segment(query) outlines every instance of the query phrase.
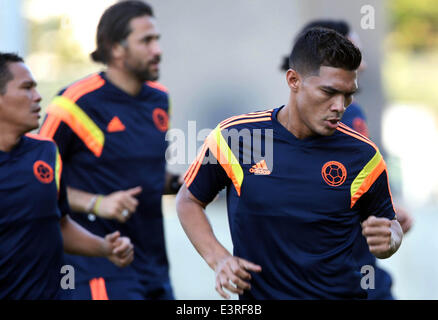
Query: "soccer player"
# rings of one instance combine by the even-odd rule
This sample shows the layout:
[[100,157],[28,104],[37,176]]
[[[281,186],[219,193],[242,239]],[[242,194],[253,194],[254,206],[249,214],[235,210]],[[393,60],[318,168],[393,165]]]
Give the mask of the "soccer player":
[[[334,30],[346,37],[356,45],[360,50],[360,41],[357,34],[353,32],[347,22],[342,20],[338,21],[332,20],[314,20],[305,25],[301,31],[301,33],[314,27],[320,27]],[[366,121],[366,117],[361,107],[356,102],[352,102],[346,110],[342,118],[342,122],[356,131],[368,137],[369,135],[368,127]],[[281,68],[285,73],[289,68],[289,56],[284,56]],[[362,57],[361,63],[357,71],[359,73],[366,69],[366,65],[365,61]]]
[[[222,297],[229,298],[229,292],[239,294],[241,299],[319,299],[366,298],[366,291],[360,286],[361,276],[358,266],[352,255],[353,246],[360,232],[366,237],[371,252],[378,258],[388,258],[398,250],[402,239],[402,231],[396,219],[388,183],[386,165],[378,149],[373,142],[339,122],[357,89],[356,71],[361,61],[361,52],[348,39],[331,30],[315,28],[300,35],[290,55],[291,65],[285,76],[291,93],[285,106],[230,118],[221,122],[206,139],[203,149],[185,175],[185,183],[177,195],[177,210],[183,228],[196,249],[216,274],[216,289]],[[203,210],[220,190],[227,187],[227,207],[234,253],[230,253],[218,242]],[[356,228],[360,221],[363,228]]]
[[[377,265],[375,256],[370,253],[366,240],[361,234],[355,243],[353,253],[360,267],[366,265],[373,266],[375,273],[375,284],[374,288],[368,290],[368,299],[395,299],[391,293],[392,281],[390,274]],[[342,20],[315,20],[308,23],[300,32],[304,32],[314,27],[320,27],[334,30],[347,38],[360,49],[360,40],[357,34],[352,31],[348,23]],[[353,101],[346,109],[341,122],[352,128],[369,139],[369,133],[365,115],[360,105]],[[407,233],[410,229],[413,221],[411,215],[406,211],[400,207],[396,207],[397,219],[402,227],[403,233]],[[285,73],[289,68],[289,56],[283,58],[283,63],[281,68]],[[357,72],[359,74],[366,69],[366,64],[363,58]]]
[[108,234],[103,238],[93,235],[70,219],[65,189],[62,178],[62,164],[54,141],[26,133],[38,127],[41,97],[36,89],[36,82],[20,56],[9,53],[0,53],[0,231],[0,299],[58,299],[61,294],[60,277],[63,264],[63,250],[70,253],[91,256],[98,256],[121,267],[128,265],[133,260],[133,247],[128,237],[121,237],[119,232]]
[[174,299],[169,277],[161,205],[162,192],[175,194],[179,186],[176,175],[166,179],[165,167],[166,133],[168,125],[169,100],[166,88],[158,82],[161,51],[158,41],[160,36],[152,8],[143,1],[124,1],[112,5],[103,14],[97,27],[97,48],[92,54],[92,59],[107,66],[105,71],[85,77],[62,90],[48,107],[46,117],[40,132],[44,136],[52,138],[57,142],[64,164],[68,197],[72,210],[72,218],[87,229],[100,235],[117,230],[130,237],[135,247],[135,259],[131,266],[121,269],[109,263],[105,259],[68,256],[67,261],[77,269],[78,290],[73,291],[73,299],[90,299],[96,290],[94,278],[103,278],[109,299]]

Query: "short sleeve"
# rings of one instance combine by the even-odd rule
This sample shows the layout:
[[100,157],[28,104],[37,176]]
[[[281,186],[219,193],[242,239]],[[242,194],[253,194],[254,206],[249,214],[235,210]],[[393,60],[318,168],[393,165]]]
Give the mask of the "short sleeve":
[[58,147],[62,159],[66,159],[68,156],[69,148],[73,138],[74,138],[74,133],[69,126],[65,123],[58,117],[56,115],[48,114],[45,118],[42,125],[39,133],[41,136],[53,139],[56,143]]
[[188,169],[184,177],[185,182],[189,190],[196,198],[202,202],[207,203],[211,202],[222,189],[229,185],[231,181],[228,177],[225,171],[212,155],[208,149],[204,146],[197,158]]
[[376,180],[366,193],[362,197],[358,203],[360,210],[361,220],[365,220],[372,215],[378,217],[385,217],[391,220],[395,218],[395,211],[390,190],[388,179],[387,170],[385,169]]

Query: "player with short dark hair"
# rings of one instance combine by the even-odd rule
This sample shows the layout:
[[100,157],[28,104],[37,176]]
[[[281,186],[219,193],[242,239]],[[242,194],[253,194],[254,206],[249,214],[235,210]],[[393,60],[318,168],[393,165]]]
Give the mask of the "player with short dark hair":
[[93,279],[103,278],[108,299],[174,299],[168,272],[169,268],[165,245],[161,201],[163,193],[176,193],[179,186],[176,176],[166,175],[165,167],[166,133],[168,126],[169,100],[167,89],[157,82],[161,57],[161,49],[158,42],[160,36],[151,6],[142,1],[122,1],[108,8],[101,17],[97,31],[97,48],[92,54],[92,59],[106,64],[106,70],[77,81],[60,92],[47,109],[47,116],[40,131],[42,135],[53,138],[58,144],[64,163],[69,201],[73,211],[72,217],[85,228],[99,234],[117,229],[130,236],[136,248],[134,262],[130,267],[122,269],[110,265],[104,259],[68,257],[69,263],[77,267],[78,289],[73,292],[73,299],[91,299],[98,290]]
[[[305,75],[314,75],[319,73],[319,66],[330,66],[334,68],[339,68],[351,71],[356,69],[360,64],[362,58],[359,50],[350,42],[333,41],[339,37],[335,33],[327,34],[323,32],[306,32],[297,39],[289,58],[290,67],[299,73]],[[315,30],[322,28],[314,28]]]
[[120,266],[127,266],[133,260],[133,248],[128,238],[123,237],[117,232],[107,235],[104,239],[91,234],[69,218],[69,209],[62,177],[62,164],[55,142],[27,133],[38,127],[41,97],[36,89],[36,82],[21,57],[11,53],[0,53],[0,231],[0,299],[58,299],[61,295],[61,269],[64,263],[63,251],[75,254],[101,256]]
[[6,86],[9,81],[13,79],[13,76],[10,70],[8,64],[16,62],[16,63],[21,62],[23,62],[23,59],[19,56],[13,53],[3,53],[1,54],[0,65],[0,94],[2,94],[3,95],[6,91]]
[[[357,34],[351,31],[349,24],[345,21],[341,20],[326,20],[323,19],[319,20],[314,20],[305,25],[301,31],[301,33],[315,27],[327,28],[335,31],[346,37],[360,48]],[[368,137],[369,133],[365,114],[362,109],[357,103],[353,101],[346,110],[341,121],[345,124],[360,133]],[[280,68],[285,72],[289,69],[289,55],[284,57]],[[358,69],[358,74],[366,68],[366,64],[363,58],[362,59]]]
[[[368,289],[368,299],[394,299],[391,291],[392,283],[391,275],[383,269],[378,266],[374,255],[369,252],[368,246],[364,237],[360,235],[354,245],[353,254],[357,261],[360,267],[367,265],[373,266],[375,271],[375,289]],[[369,139],[369,131],[365,114],[361,107],[358,103],[353,101],[346,109],[341,121],[344,124],[352,128]],[[333,30],[348,38],[354,44],[360,48],[360,40],[358,35],[352,31],[348,23],[342,20],[314,20],[305,25],[300,32],[304,32],[312,28],[317,27],[325,28]],[[401,208],[396,206],[397,218],[402,227],[403,233],[407,233],[412,225],[412,217],[408,212]],[[289,68],[289,55],[283,59],[283,63],[280,69],[286,72]],[[358,69],[358,74],[366,69],[366,64],[363,59]]]
[[[286,78],[290,91],[289,103],[281,107],[234,117],[221,122],[206,139],[202,150],[185,175],[185,183],[177,195],[177,210],[182,226],[195,247],[216,274],[216,289],[225,299],[230,296],[225,290],[239,294],[241,299],[339,299],[366,298],[366,291],[360,287],[361,275],[351,251],[360,231],[368,239],[370,251],[379,258],[387,258],[396,252],[401,244],[402,232],[396,219],[389,188],[385,162],[375,144],[339,122],[357,89],[356,71],[361,61],[361,52],[349,40],[332,30],[314,28],[300,35],[295,44],[290,57],[292,67],[287,71]],[[227,207],[234,254],[229,253],[216,239],[204,212],[206,206],[225,186],[227,190]],[[247,139],[233,139],[233,135],[244,132],[251,136]],[[361,221],[362,230],[356,227]]]

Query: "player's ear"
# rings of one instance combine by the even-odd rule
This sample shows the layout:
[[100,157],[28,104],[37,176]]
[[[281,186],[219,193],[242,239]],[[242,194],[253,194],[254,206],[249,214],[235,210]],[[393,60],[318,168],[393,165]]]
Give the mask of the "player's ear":
[[116,60],[121,58],[124,56],[125,52],[125,46],[121,43],[117,43],[113,45],[111,49],[112,59]]
[[289,69],[286,73],[286,78],[288,85],[291,90],[296,92],[299,88],[301,84],[301,80],[302,80],[300,75],[297,71],[293,69]]

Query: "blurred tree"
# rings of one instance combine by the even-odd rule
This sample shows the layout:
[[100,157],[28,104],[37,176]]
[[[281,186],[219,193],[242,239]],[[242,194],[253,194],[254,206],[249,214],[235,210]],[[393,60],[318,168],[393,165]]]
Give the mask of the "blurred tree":
[[30,52],[49,52],[58,56],[62,63],[84,63],[88,59],[81,52],[81,48],[77,41],[75,41],[71,29],[68,24],[68,17],[58,16],[60,17],[52,17],[42,22],[36,22],[32,21],[30,24],[30,30],[29,34],[31,35],[28,40]]
[[72,26],[68,16],[61,13],[56,16],[51,16],[45,19],[28,19],[27,24],[28,28],[27,39],[29,54],[26,58],[27,63],[31,68],[39,83],[38,88],[43,98],[42,105],[44,111],[52,98],[60,89],[78,78],[90,73],[97,71],[99,65],[93,64],[86,53],[84,53],[80,44],[74,36]]
[[386,92],[390,101],[415,105],[421,105],[433,109],[438,114],[438,92],[435,88],[436,71],[438,67],[438,0],[387,0],[387,7],[389,32],[385,42],[385,63],[383,67],[383,73]]
[[401,49],[416,52],[421,52],[436,49],[438,49],[438,4],[437,0],[388,0],[388,11],[390,14],[389,24],[390,30],[389,39],[393,44]]

